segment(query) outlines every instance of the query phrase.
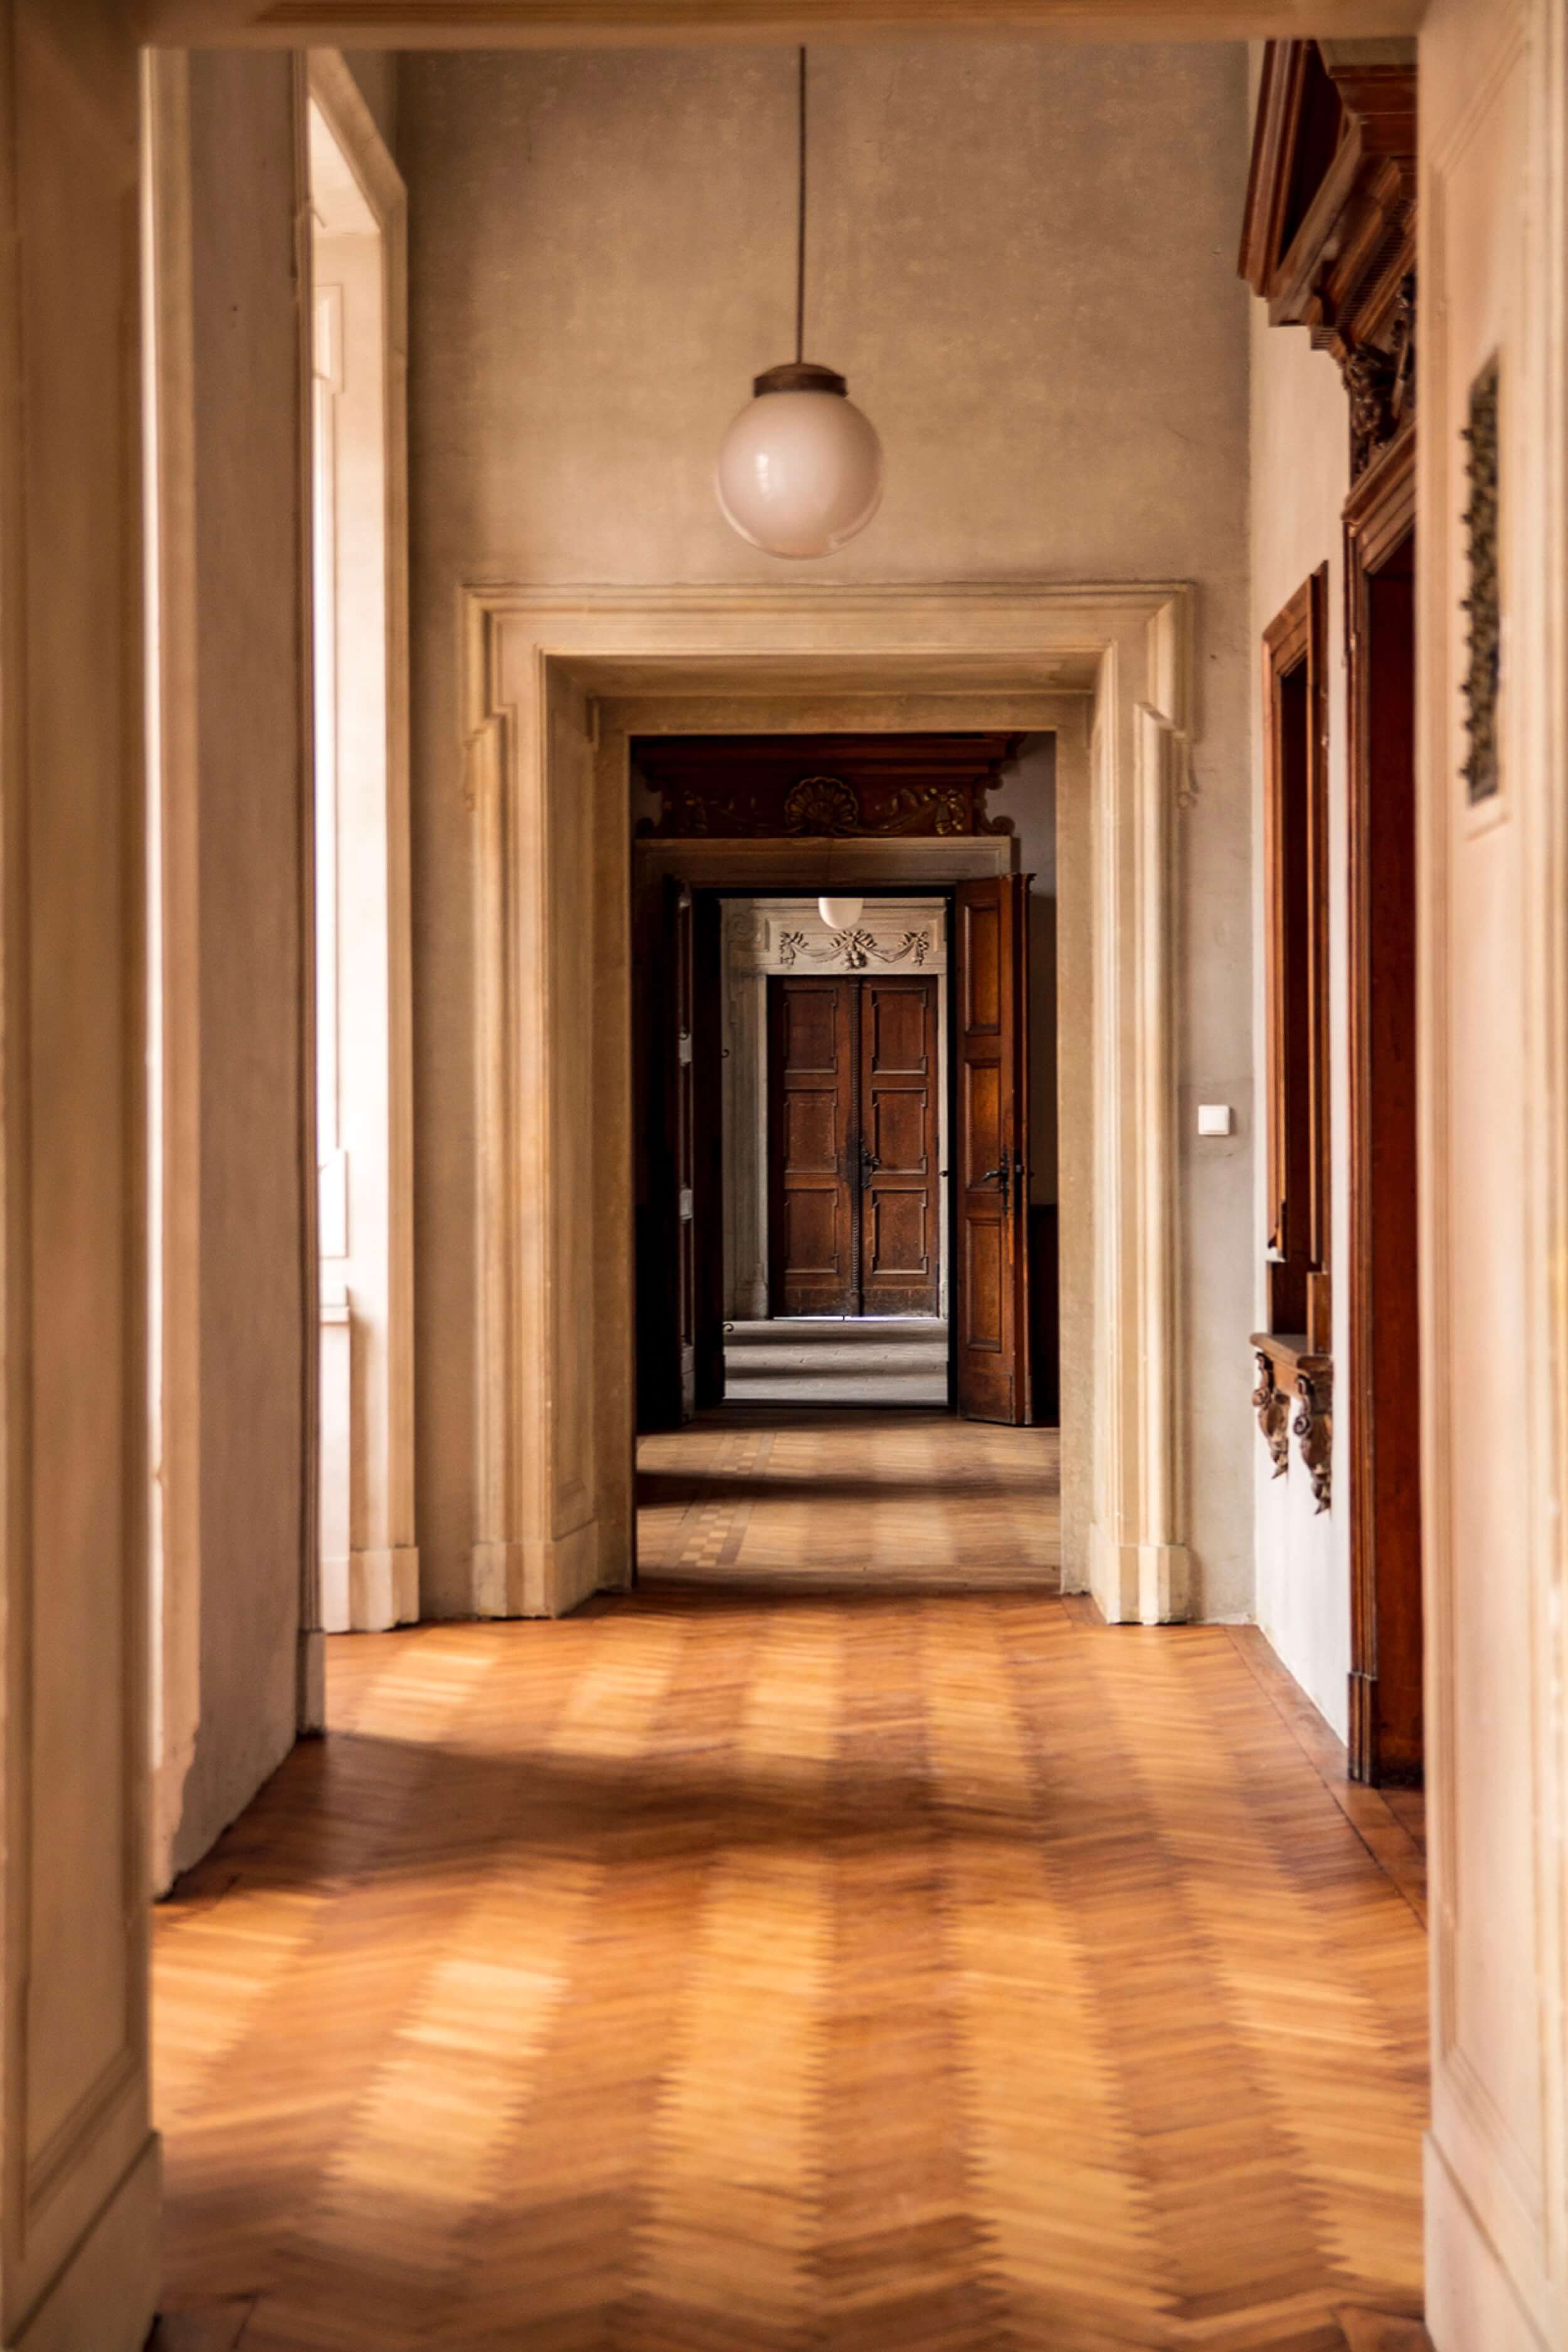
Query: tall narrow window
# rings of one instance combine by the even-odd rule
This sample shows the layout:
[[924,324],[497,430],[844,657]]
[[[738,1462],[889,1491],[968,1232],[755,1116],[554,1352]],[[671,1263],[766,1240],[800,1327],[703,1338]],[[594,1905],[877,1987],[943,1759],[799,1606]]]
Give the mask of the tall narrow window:
[[1331,1344],[1326,728],[1324,659],[1327,568],[1302,585],[1265,634],[1267,730],[1265,838],[1268,1038],[1268,1328],[1273,1334],[1296,1338],[1310,1350],[1327,1353]]

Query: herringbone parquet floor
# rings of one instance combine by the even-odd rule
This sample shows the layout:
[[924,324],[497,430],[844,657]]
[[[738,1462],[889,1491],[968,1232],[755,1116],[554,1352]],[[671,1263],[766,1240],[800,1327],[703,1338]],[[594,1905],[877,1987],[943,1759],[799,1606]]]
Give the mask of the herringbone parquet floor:
[[1418,2146],[1424,2102],[1424,1950],[1416,1910],[1371,1850],[1395,1818],[1336,1789],[1268,1662],[1231,1630],[1107,1631],[1053,1593],[1026,1488],[1050,1456],[1030,1433],[850,1424],[706,1428],[654,1446],[649,1574],[637,1597],[551,1625],[448,1625],[333,1644],[330,1738],[300,1748],[158,1919],[156,2018],[169,2224],[167,2344],[187,2352],[1343,2352],[1336,2307],[1420,2308]]

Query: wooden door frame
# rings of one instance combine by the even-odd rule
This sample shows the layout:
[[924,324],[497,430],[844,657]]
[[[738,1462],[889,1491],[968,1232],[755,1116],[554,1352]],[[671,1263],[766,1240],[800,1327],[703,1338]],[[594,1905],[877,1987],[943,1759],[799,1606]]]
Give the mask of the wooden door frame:
[[[774,731],[834,691],[866,701],[858,721],[909,731],[921,693],[949,704],[948,724],[995,725],[998,702],[1064,692],[1089,699],[1092,870],[1091,1086],[1095,1212],[1093,1481],[1087,1560],[1076,1563],[1109,1621],[1162,1622],[1187,1613],[1190,1577],[1183,1444],[1188,1338],[1178,1298],[1183,1173],[1176,1136],[1172,957],[1176,900],[1173,830],[1190,795],[1191,590],[1168,584],[527,590],[491,584],[465,591],[462,635],[467,797],[475,814],[475,944],[478,960],[476,1569],[491,1604],[520,1591],[551,1614],[628,1577],[632,1547],[629,764],[627,704],[643,733],[714,727],[717,704],[745,698],[755,731]],[[574,925],[587,890],[593,908],[593,988],[567,986],[584,947]],[[848,879],[868,843],[824,843],[836,878]]]
[[[1345,511],[1345,582],[1349,754],[1347,766],[1348,1095],[1347,1359],[1344,1385],[1350,1512],[1351,1658],[1349,1718],[1351,1769],[1362,1780],[1419,1777],[1413,1759],[1385,1754],[1378,1701],[1380,1601],[1374,1485],[1379,1385],[1373,1351],[1373,1194],[1377,1181],[1377,1124],[1371,1061],[1370,1017],[1378,911],[1373,902],[1372,859],[1373,792],[1369,661],[1370,581],[1400,546],[1415,536],[1416,511],[1415,439],[1414,425],[1357,483]],[[1413,1349],[1403,1377],[1415,1383],[1422,1377],[1418,1349]],[[1413,936],[1408,984],[1413,997],[1418,973]],[[1418,818],[1413,793],[1412,835]],[[1415,1204],[1412,1202],[1412,1239],[1415,1234]],[[1413,677],[1412,730],[1416,716]]]
[[[1268,1214],[1270,1246],[1278,1250],[1283,1235],[1290,1265],[1301,1271],[1302,1295],[1282,1322],[1274,1279],[1284,1260],[1271,1259],[1268,1329],[1295,1333],[1312,1349],[1327,1353],[1331,1346],[1331,1175],[1329,940],[1326,915],[1330,888],[1327,688],[1328,567],[1322,564],[1301,584],[1264,633],[1264,872],[1267,904],[1266,999]],[[1287,782],[1285,723],[1279,704],[1283,683],[1299,671],[1303,672],[1307,735],[1303,777],[1306,867],[1300,877],[1310,912],[1302,972],[1289,970],[1288,883],[1283,848]],[[1300,1106],[1290,1102],[1287,986],[1298,975],[1305,988],[1308,1028],[1306,1097]],[[1299,1141],[1304,1158],[1303,1186],[1293,1187],[1291,1159]]]

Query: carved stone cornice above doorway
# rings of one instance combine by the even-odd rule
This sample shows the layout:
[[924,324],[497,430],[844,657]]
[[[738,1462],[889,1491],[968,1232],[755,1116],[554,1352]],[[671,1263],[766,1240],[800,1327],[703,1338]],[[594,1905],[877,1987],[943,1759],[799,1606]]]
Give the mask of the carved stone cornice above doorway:
[[1252,290],[1267,301],[1271,325],[1307,325],[1314,346],[1331,352],[1341,367],[1350,402],[1352,477],[1356,478],[1414,416],[1415,397],[1416,62],[1414,40],[1285,40],[1268,44],[1259,89],[1239,268]]
[[946,937],[941,904],[890,899],[868,903],[853,928],[834,931],[823,921],[814,900],[802,898],[757,904],[740,902],[726,908],[726,961],[734,976],[820,972],[850,973],[885,969],[917,973],[942,973],[947,970]]

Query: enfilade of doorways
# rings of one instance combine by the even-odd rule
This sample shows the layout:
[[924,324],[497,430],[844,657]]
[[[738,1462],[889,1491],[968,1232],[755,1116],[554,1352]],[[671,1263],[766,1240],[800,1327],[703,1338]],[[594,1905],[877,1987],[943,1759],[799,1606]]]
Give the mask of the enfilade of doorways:
[[[1049,758],[1018,761],[1019,737],[665,739],[637,752],[647,795],[635,851],[639,939],[639,1426],[653,1432],[714,1406],[909,1407],[1027,1423],[1057,1420],[1054,772]],[[887,850],[935,887],[838,883],[848,853],[862,877]],[[985,794],[1015,782],[1026,838],[1013,837],[1013,814],[990,814]],[[746,889],[750,874],[787,887]],[[1024,848],[1041,870],[1018,872]]]

